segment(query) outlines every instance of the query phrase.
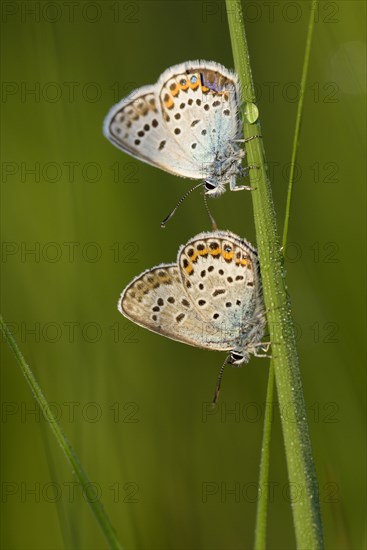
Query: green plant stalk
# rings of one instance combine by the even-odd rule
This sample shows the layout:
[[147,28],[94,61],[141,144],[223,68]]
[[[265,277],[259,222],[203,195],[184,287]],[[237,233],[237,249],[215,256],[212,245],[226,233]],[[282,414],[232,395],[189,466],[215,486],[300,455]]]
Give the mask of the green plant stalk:
[[[312,0],[308,29],[300,89],[300,96],[298,104],[291,159],[291,168],[289,177],[285,216],[282,241],[282,250],[284,258],[286,248],[290,215],[290,210],[294,180],[294,172],[296,163],[303,110],[306,85],[307,81],[311,49],[315,18],[315,12],[318,0]],[[273,416],[273,403],[274,369],[271,361],[269,372],[267,394],[265,408],[263,438],[261,453],[261,458],[259,476],[259,487],[268,487],[269,475],[270,449],[271,431]],[[265,550],[266,546],[267,519],[268,501],[268,491],[264,490],[260,492],[257,509],[254,550]]]
[[[295,336],[284,275],[283,260],[276,224],[275,213],[271,193],[270,183],[267,177],[263,143],[261,139],[255,139],[247,143],[248,164],[260,168],[250,170],[250,184],[255,188],[251,193],[253,201],[254,216],[265,303],[272,346],[272,354],[282,425],[286,456],[296,540],[298,549],[310,550],[323,548],[322,526],[317,481],[313,462],[311,445],[296,346]],[[255,103],[255,96],[240,0],[226,0],[227,13],[235,66],[241,82],[244,103]],[[259,123],[250,124],[244,120],[244,138],[262,134]]]
[[18,347],[16,341],[0,314],[0,327],[9,346],[14,353],[19,366],[31,389],[34,396],[40,407],[44,417],[48,422],[53,433],[56,438],[80,483],[87,500],[98,523],[108,543],[110,549],[117,550],[122,550],[114,529],[102,505],[98,499],[88,478],[71,445],[68,441],[54,416],[42,391]]
[[271,361],[269,370],[267,392],[265,407],[264,420],[263,436],[261,452],[259,483],[260,490],[259,497],[257,504],[257,509],[254,546],[255,550],[265,550],[266,546],[268,497],[269,470],[270,454],[270,445],[273,416],[274,373],[274,369]]
[[313,35],[316,9],[318,0],[312,0],[308,29],[303,67],[301,79],[300,94],[297,110],[296,120],[293,143],[292,150],[290,170],[284,223],[282,243],[283,253],[284,253],[287,242],[291,202],[293,189],[295,168],[296,164],[302,118],[304,104],[305,92],[308,74],[312,40]]

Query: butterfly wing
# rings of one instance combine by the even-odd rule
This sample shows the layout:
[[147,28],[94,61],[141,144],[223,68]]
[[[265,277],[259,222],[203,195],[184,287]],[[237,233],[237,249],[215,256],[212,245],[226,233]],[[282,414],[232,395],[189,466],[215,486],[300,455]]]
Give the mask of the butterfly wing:
[[193,238],[179,250],[177,264],[163,264],[146,271],[134,279],[124,290],[118,304],[119,311],[126,317],[141,326],[175,340],[206,349],[223,351],[244,350],[252,344],[260,341],[263,335],[265,320],[258,261],[256,251],[250,244],[229,232],[216,231],[212,233],[202,233]]
[[212,233],[200,233],[179,250],[178,263],[183,286],[186,290],[192,304],[205,320],[205,347],[218,350],[246,349],[250,343],[259,342],[263,335],[265,319],[258,260],[256,251],[250,244],[229,232],[216,231]]
[[104,121],[104,134],[113,144],[127,153],[145,162],[174,174],[194,179],[204,179],[212,174],[212,165],[215,161],[217,153],[228,147],[228,142],[239,137],[241,132],[238,110],[239,93],[237,77],[221,65],[212,62],[200,61],[190,61],[167,69],[161,76],[157,84],[139,88],[111,109]]
[[154,332],[161,334],[167,337],[193,346],[207,348],[203,339],[203,331],[206,327],[201,314],[193,307],[183,288],[177,264],[163,264],[146,271],[134,279],[125,289],[122,293],[118,305],[119,311],[126,317],[135,323]]
[[172,173],[188,177],[195,173],[195,168],[193,164],[177,146],[176,142],[167,129],[160,106],[157,91],[157,86],[145,86],[136,90],[111,109],[105,119],[103,128],[104,134],[112,143],[120,149],[138,159]]
[[172,67],[162,74],[158,83],[160,90],[160,104],[167,127],[175,138],[184,155],[194,160],[197,171],[195,175],[197,179],[204,179],[213,175],[213,167],[219,155],[231,148],[238,147],[232,141],[241,137],[241,127],[240,118],[238,113],[240,98],[238,79],[235,73],[229,71],[223,66],[214,62],[202,61],[191,61]]

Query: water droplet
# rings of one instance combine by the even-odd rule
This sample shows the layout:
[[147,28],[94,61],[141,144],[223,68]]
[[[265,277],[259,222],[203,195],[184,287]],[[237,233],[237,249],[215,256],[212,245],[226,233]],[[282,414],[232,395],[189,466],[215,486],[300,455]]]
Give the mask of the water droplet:
[[244,109],[244,116],[245,116],[248,123],[253,124],[258,120],[259,115],[259,111],[255,103],[249,102],[247,102]]

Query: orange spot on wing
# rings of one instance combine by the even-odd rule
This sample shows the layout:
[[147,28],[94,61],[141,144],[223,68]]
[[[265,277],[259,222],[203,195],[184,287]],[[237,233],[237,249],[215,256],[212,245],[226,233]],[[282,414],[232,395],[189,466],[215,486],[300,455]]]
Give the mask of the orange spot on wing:
[[222,251],[222,255],[225,260],[232,260],[234,256],[234,252],[233,251],[231,252],[227,252],[223,250]]
[[239,260],[236,260],[236,265],[241,265],[243,266],[247,265],[248,261],[249,260],[243,259]]
[[179,84],[179,88],[182,90],[187,90],[189,88],[189,84],[187,80],[185,80],[184,84],[181,84],[181,81]]
[[171,109],[173,107],[174,103],[174,102],[171,96],[168,98],[170,99],[164,100],[164,104],[166,108]]
[[212,254],[213,251],[209,249],[205,248],[204,249],[196,251],[191,258],[191,260],[194,264],[196,260],[196,259],[201,256],[207,256],[208,254]]

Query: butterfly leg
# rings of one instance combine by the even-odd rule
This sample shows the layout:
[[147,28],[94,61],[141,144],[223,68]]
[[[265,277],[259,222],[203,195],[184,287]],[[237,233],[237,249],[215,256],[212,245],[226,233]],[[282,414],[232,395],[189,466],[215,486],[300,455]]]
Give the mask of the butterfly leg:
[[248,165],[244,167],[241,167],[241,175],[244,177],[248,176],[250,169],[259,169],[259,166],[257,165]]
[[229,182],[230,191],[235,191],[250,190],[248,191],[254,190],[254,188],[250,186],[242,185],[236,185],[236,176],[231,176]]
[[[255,347],[254,354],[255,357],[272,358],[272,355],[267,353],[271,345],[271,342],[261,342],[257,344],[255,344],[253,345],[254,349]],[[257,347],[261,349],[264,353],[258,353],[256,350]]]
[[262,138],[262,136],[260,135],[255,135],[248,138],[239,139],[233,140],[231,141],[238,143],[245,143],[250,141],[256,138]]
[[208,205],[207,198],[206,194],[204,193],[203,195],[205,207],[209,217],[211,223],[212,229],[212,231],[217,231],[218,227],[214,218],[213,215],[212,215]]

